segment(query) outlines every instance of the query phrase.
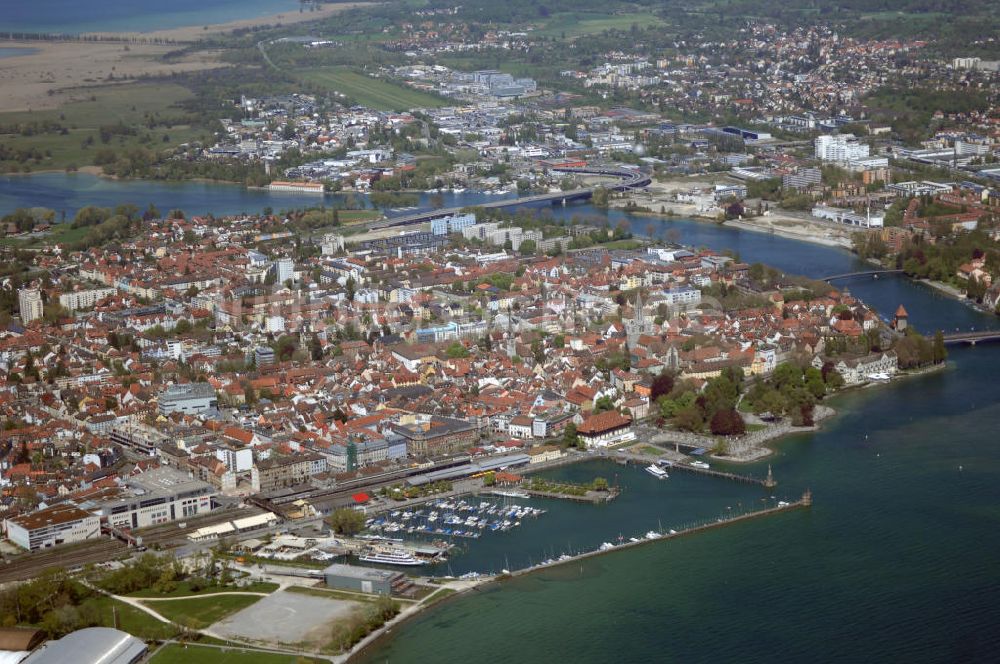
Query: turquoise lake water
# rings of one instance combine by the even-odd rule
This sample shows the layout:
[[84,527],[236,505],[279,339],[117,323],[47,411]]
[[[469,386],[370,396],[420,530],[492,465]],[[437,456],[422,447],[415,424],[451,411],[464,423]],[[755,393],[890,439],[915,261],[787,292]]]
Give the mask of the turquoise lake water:
[[38,2],[17,2],[12,0],[3,3],[0,31],[76,34],[90,32],[129,31],[144,32],[178,27],[208,25],[281,13],[300,11],[300,2],[296,0],[176,0],[170,2],[158,2],[151,0],[42,0]]
[[[996,380],[1000,362],[1000,346],[955,350],[949,371],[855,392],[834,400],[840,414],[818,433],[786,439],[771,460],[782,491],[812,488],[814,506],[596,558],[503,583],[447,603],[411,621],[360,660],[367,662],[469,662],[494,653],[517,662],[995,662],[1000,641],[1000,400]],[[603,520],[600,508],[592,508],[591,517],[563,520],[575,540],[610,538],[618,529]],[[717,495],[701,486],[677,487],[688,509],[693,501],[710,514],[733,485],[709,480]],[[670,507],[675,491],[651,489],[664,499],[648,502],[622,517],[622,521],[648,523]],[[766,473],[764,463],[740,470]],[[549,539],[526,532],[512,537]],[[685,479],[676,473],[663,484]]]

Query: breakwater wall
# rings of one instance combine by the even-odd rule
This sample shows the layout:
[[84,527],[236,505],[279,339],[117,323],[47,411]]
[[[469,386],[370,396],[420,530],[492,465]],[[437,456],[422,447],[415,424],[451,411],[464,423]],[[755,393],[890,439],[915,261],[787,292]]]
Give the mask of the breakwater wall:
[[744,521],[793,510],[810,507],[812,503],[811,493],[807,490],[799,500],[793,502],[781,503],[773,507],[742,513],[727,517],[721,517],[716,520],[708,521],[678,530],[672,530],[653,538],[640,538],[636,540],[622,543],[610,548],[584,552],[545,564],[541,564],[515,571],[498,577],[494,580],[501,580],[507,577],[517,577],[603,555],[636,547],[678,538]]

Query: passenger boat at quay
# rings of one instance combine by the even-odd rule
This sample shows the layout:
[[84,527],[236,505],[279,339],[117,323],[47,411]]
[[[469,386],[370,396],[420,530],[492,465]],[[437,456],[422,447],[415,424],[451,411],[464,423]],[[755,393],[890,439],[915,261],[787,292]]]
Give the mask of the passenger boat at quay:
[[662,468],[654,464],[652,464],[645,468],[646,472],[661,480],[666,479],[669,477],[668,473]]
[[376,546],[369,549],[359,554],[358,559],[362,562],[402,566],[420,566],[428,564],[429,560],[418,558],[405,549]]

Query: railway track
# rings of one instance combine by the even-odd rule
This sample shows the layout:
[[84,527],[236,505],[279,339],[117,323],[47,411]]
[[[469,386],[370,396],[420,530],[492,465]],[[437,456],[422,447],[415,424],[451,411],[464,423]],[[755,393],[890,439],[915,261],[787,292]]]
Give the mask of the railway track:
[[0,561],[0,584],[26,580],[38,575],[47,569],[58,567],[69,569],[95,563],[105,562],[126,554],[130,551],[126,544],[120,540],[109,538],[104,538],[75,545],[57,548],[49,551],[26,554]]
[[[69,569],[91,564],[109,561],[133,552],[124,541],[107,536],[100,538],[39,552],[21,554],[14,557],[0,559],[0,584],[26,580],[38,575],[47,569],[58,567]],[[185,520],[186,527],[180,528],[177,521],[140,530],[135,533],[143,538],[143,546],[159,545],[163,547],[175,541],[186,542],[189,533],[199,528],[257,514],[263,510],[249,509],[227,510]]]

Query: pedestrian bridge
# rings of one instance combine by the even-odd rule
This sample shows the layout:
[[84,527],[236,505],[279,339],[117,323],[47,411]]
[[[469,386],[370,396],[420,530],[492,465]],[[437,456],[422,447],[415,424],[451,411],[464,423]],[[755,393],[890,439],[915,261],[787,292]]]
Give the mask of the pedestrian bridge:
[[855,277],[872,276],[877,278],[879,275],[886,274],[899,274],[904,272],[900,269],[876,269],[874,270],[868,270],[837,274],[824,277],[820,280],[827,282],[830,282],[835,280],[846,279]]

